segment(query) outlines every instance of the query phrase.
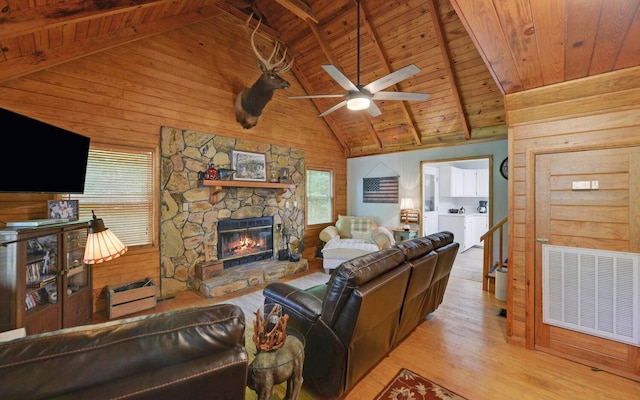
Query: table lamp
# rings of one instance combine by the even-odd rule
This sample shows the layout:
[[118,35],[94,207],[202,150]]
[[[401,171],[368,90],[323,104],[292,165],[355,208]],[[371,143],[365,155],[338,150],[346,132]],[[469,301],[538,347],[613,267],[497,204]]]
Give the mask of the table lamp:
[[89,232],[85,249],[84,258],[84,263],[89,264],[95,264],[100,263],[114,259],[124,254],[128,249],[119,239],[114,233],[104,226],[103,220],[97,218],[93,210],[92,211],[93,218],[89,223]]
[[408,222],[409,216],[409,211],[413,210],[414,208],[413,202],[411,198],[402,198],[401,201],[401,220],[404,224],[403,230],[404,228],[405,232],[410,230],[410,226]]

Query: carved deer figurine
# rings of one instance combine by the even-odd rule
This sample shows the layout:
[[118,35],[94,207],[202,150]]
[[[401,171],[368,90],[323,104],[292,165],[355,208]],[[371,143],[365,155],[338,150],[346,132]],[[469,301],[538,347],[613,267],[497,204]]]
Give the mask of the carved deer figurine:
[[[289,82],[277,75],[287,71],[293,66],[293,58],[287,65],[285,62],[287,48],[279,58],[280,43],[276,42],[272,52],[267,60],[260,53],[255,45],[254,38],[256,32],[261,24],[261,19],[258,23],[251,35],[250,38],[251,45],[257,58],[257,63],[262,74],[249,89],[244,87],[236,97],[234,107],[236,119],[245,129],[250,129],[256,125],[264,107],[271,99],[276,89],[286,89],[290,86]],[[247,29],[253,15],[252,13],[247,22]]]

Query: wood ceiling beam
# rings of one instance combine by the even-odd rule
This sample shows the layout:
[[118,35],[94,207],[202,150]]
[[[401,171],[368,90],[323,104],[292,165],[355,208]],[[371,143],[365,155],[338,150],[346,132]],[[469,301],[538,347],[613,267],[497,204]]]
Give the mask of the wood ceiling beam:
[[276,0],[276,2],[303,20],[309,20],[317,24],[318,20],[315,16],[311,8],[305,3],[300,0]]
[[382,142],[376,130],[371,121],[371,117],[368,113],[362,112],[360,114],[363,122],[368,131],[370,135],[374,141],[378,150],[382,150],[383,148]]
[[188,13],[172,16],[149,23],[130,27],[121,30],[116,33],[109,33],[89,38],[57,49],[15,58],[4,62],[0,71],[0,82],[29,74],[45,69],[79,58],[161,33],[173,30],[183,26],[219,15],[221,11],[214,4]]
[[[250,14],[224,2],[219,2],[216,6],[230,16],[237,19],[239,24],[246,25],[247,21],[250,16]],[[261,35],[271,40],[280,40],[280,34],[275,30],[263,22],[260,26],[260,28],[257,33],[257,35]],[[249,26],[253,30],[257,24],[258,18],[255,14],[253,17],[253,21],[250,21]]]
[[471,130],[468,119],[463,106],[456,76],[453,70],[450,54],[447,43],[444,37],[444,34],[438,10],[434,0],[427,0],[427,4],[433,21],[434,29],[439,45],[445,65],[445,68],[454,98],[459,116],[466,139],[471,139]]
[[[386,70],[386,75],[392,72],[389,59],[381,47],[379,37],[376,30],[369,22],[369,14],[368,10],[361,2],[360,9],[361,7],[362,21],[361,21],[373,37],[374,47],[379,58],[383,59],[383,64]],[[412,116],[409,109],[404,101],[399,102],[405,120],[406,121],[408,128],[412,135],[416,144],[421,145],[421,137],[418,133]],[[375,131],[370,120],[371,117],[368,117],[371,127],[370,131],[374,132],[380,149],[382,145],[379,136]],[[401,92],[401,85],[397,84],[393,86]]]
[[451,56],[449,53],[449,47],[446,40],[444,38],[444,31],[442,28],[442,23],[440,20],[440,14],[434,0],[427,0],[427,5],[433,21],[433,26],[444,62],[445,70],[451,84],[451,91],[456,104],[456,108],[462,124],[462,129],[467,140],[471,138],[471,128],[469,125],[469,120],[462,104],[462,96],[460,96],[460,90],[458,87],[458,81],[451,65]]
[[317,27],[317,24],[312,23],[308,21],[307,24],[319,45],[323,53],[329,62],[330,64],[337,65],[337,60],[332,51],[328,43]]
[[104,17],[110,15],[125,13],[138,9],[173,4],[175,0],[111,0],[107,2],[84,1],[76,2],[56,2],[20,10],[12,10],[9,6],[0,10],[0,40],[32,33],[41,30],[45,30],[65,25]]
[[[333,133],[336,138],[343,148],[345,156],[349,156],[351,152],[351,149],[342,136],[338,134],[339,130],[336,125],[333,117],[327,114],[324,119]],[[312,92],[312,88],[310,84],[304,75],[294,63],[294,65],[291,70],[294,74],[307,94],[308,93]],[[317,99],[311,99],[315,106],[319,110]]]
[[[309,20],[307,20],[307,24],[319,45],[323,53],[328,60],[330,64],[338,65],[337,60],[326,40],[319,30],[316,24]],[[337,140],[342,144],[346,156],[351,155],[351,149],[344,138],[339,133],[340,131],[336,125],[333,117],[329,114],[324,117],[324,118]],[[304,85],[303,87],[306,93],[313,93],[311,86],[306,79],[307,78],[302,77],[302,73],[300,71],[300,77],[297,76],[302,85],[302,80],[306,81],[306,88]],[[318,103],[318,99],[311,99],[320,113],[321,112]]]

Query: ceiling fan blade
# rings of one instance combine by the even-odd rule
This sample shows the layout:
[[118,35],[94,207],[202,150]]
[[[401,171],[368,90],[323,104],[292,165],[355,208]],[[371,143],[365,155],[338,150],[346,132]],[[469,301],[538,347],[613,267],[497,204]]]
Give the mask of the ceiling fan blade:
[[392,100],[415,101],[421,101],[426,100],[430,95],[425,93],[403,92],[376,92],[372,98],[376,100]]
[[346,96],[345,94],[320,94],[318,95],[308,95],[294,96],[290,96],[287,98],[292,99],[297,99],[318,98],[342,98]]
[[375,93],[399,82],[405,79],[418,73],[421,70],[415,64],[411,64],[401,69],[391,73],[370,83],[363,88],[367,90],[371,93]]
[[377,117],[377,116],[381,115],[381,111],[373,101],[371,101],[369,108],[366,109],[367,112],[373,117]]
[[332,112],[346,105],[346,100],[343,101],[337,104],[325,111],[318,116],[323,117]]
[[348,91],[359,91],[358,87],[354,84],[340,71],[336,67],[332,65],[322,65],[322,68],[341,86]]

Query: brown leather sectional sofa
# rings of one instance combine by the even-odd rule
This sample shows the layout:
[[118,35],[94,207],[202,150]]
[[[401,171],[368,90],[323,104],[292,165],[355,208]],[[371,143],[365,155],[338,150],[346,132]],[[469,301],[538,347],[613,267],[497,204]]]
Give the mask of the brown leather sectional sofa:
[[229,303],[153,314],[92,325],[64,329],[47,333],[33,335],[0,344],[0,399],[7,399],[149,399],[206,399],[235,400],[244,398],[248,367],[248,357],[244,346],[245,318],[241,308]]
[[398,243],[393,247],[364,255],[343,263],[333,271],[329,283],[303,290],[282,282],[269,284],[264,290],[265,304],[279,303],[289,315],[288,326],[302,332],[306,337],[304,374],[304,386],[323,397],[339,397],[354,386],[361,378],[441,304],[459,245],[449,231],[435,234]]

